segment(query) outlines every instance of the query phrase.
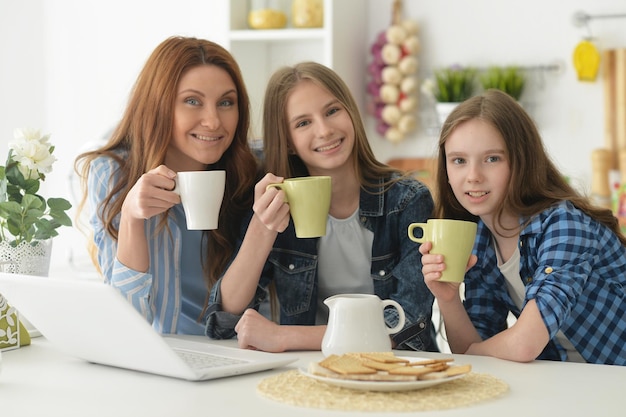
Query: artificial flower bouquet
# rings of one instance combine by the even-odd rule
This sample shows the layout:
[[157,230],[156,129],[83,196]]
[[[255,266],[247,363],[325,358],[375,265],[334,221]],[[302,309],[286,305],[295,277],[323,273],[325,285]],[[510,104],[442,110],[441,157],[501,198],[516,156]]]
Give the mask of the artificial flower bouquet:
[[55,147],[49,143],[50,134],[41,136],[40,131],[35,129],[15,129],[13,142],[9,143],[9,151],[5,166],[0,166],[0,242],[7,241],[14,247],[23,242],[30,242],[38,240],[46,240],[58,235],[57,228],[64,226],[71,226],[72,222],[66,211],[71,208],[71,204],[65,198],[52,198],[46,199],[38,194],[41,182],[45,180],[45,174],[50,173],[56,159],[52,154]]

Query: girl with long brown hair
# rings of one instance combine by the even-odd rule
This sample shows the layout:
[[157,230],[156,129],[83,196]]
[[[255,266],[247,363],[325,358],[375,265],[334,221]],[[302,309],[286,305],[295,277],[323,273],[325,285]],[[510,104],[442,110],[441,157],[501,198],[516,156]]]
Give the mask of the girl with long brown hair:
[[[152,53],[138,77],[123,116],[108,142],[101,148],[79,155],[75,165],[82,177],[98,265],[106,282],[115,287],[162,333],[204,334],[203,316],[210,288],[222,273],[233,254],[242,221],[251,208],[253,186],[257,179],[257,162],[248,145],[249,101],[239,67],[229,52],[213,42],[189,37],[171,37],[162,42]],[[174,192],[176,172],[199,170],[226,170],[226,187],[217,230],[208,231],[187,230],[179,195]]]
[[[447,336],[452,352],[493,356],[523,362],[540,359],[626,365],[626,240],[618,228],[617,220],[608,209],[596,207],[569,185],[547,154],[536,126],[522,107],[509,96],[499,90],[489,90],[482,95],[471,98],[459,105],[444,122],[440,138],[437,183],[438,197],[436,211],[439,217],[478,221],[478,232],[464,282],[464,301],[459,292],[459,283],[438,282],[445,265],[443,256],[428,253],[433,248],[429,241],[421,245],[424,279],[436,298],[444,320]],[[509,312],[517,318],[511,326],[506,326]]]

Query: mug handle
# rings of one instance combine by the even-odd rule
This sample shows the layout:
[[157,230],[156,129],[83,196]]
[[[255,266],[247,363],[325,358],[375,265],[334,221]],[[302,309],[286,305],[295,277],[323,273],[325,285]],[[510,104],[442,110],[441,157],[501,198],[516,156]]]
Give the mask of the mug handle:
[[[408,237],[413,241],[419,243],[423,243],[426,239],[426,228],[427,224],[425,223],[413,223],[408,226]],[[422,229],[423,233],[421,238],[415,237],[413,230],[417,228]]]
[[179,195],[179,196],[181,195],[179,186],[179,182],[177,177],[174,178],[175,186],[171,191]]
[[398,302],[388,299],[382,301],[383,311],[386,306],[390,306],[394,307],[397,311],[399,316],[399,320],[397,325],[392,328],[387,327],[388,334],[393,334],[397,333],[404,327],[405,321],[405,314],[403,309]]
[[[283,184],[281,183],[272,183],[274,184],[270,184],[266,187],[266,191],[270,188],[276,188],[284,191]],[[287,203],[288,203],[287,194],[285,191],[284,196],[284,202]]]

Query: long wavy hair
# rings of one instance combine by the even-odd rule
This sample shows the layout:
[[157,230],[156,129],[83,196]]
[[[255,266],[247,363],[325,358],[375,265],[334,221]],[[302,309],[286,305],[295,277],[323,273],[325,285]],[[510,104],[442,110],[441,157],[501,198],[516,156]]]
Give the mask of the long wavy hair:
[[355,135],[355,143],[352,154],[351,161],[362,187],[367,186],[377,186],[379,178],[390,178],[392,174],[401,172],[380,162],[375,158],[368,141],[358,107],[348,87],[338,74],[331,69],[321,64],[314,62],[304,62],[291,66],[286,66],[276,70],[270,79],[265,92],[263,118],[263,128],[265,168],[276,175],[287,178],[310,175],[301,158],[289,152],[291,140],[288,124],[287,113],[287,101],[292,90],[303,80],[309,80],[332,94],[342,105],[348,113],[353,124]]
[[502,223],[503,212],[513,213],[528,219],[561,201],[568,200],[576,207],[599,222],[605,225],[617,235],[623,244],[626,244],[626,238],[620,231],[617,219],[610,210],[593,205],[589,199],[575,191],[568,183],[547,154],[536,125],[528,114],[514,99],[499,90],[489,89],[481,95],[472,97],[462,103],[449,115],[442,128],[438,145],[437,186],[437,194],[435,212],[437,217],[470,220],[477,220],[477,217],[468,212],[457,200],[448,181],[445,145],[448,138],[459,125],[471,119],[479,119],[492,125],[503,137],[509,162],[511,176],[506,195],[497,208],[496,221],[501,231],[515,233],[519,230],[507,229]]
[[[119,172],[109,194],[102,202],[102,220],[108,233],[117,241],[118,231],[114,221],[121,211],[122,205],[129,191],[144,173],[164,163],[169,144],[173,136],[174,106],[179,80],[191,68],[207,65],[217,66],[228,72],[236,87],[239,116],[236,130],[232,144],[218,161],[206,169],[222,169],[227,171],[225,193],[221,209],[218,229],[204,232],[203,245],[206,255],[203,265],[206,283],[209,290],[222,273],[234,251],[236,239],[240,231],[241,220],[252,205],[252,190],[257,177],[257,161],[248,144],[248,136],[250,119],[248,94],[238,65],[230,53],[222,47],[210,41],[188,37],[170,37],[157,46],[147,61],[136,81],[123,116],[108,142],[101,148],[81,154],[76,158],[75,169],[80,175],[84,194],[79,209],[84,208],[87,195],[87,180],[91,160],[103,156],[114,159],[119,165]],[[159,232],[166,228],[169,212],[163,214],[159,224]],[[126,156],[121,158],[120,151]]]

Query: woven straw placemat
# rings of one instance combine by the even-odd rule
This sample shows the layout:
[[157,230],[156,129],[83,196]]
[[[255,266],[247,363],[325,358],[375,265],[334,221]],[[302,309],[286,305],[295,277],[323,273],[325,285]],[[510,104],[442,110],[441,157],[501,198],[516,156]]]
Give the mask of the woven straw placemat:
[[393,392],[382,392],[353,390],[332,385],[314,379],[302,374],[297,370],[291,370],[280,374],[266,378],[260,382],[257,388],[260,395],[275,401],[303,407],[350,411],[387,411],[402,412],[436,410],[455,408],[466,406],[497,397],[508,391],[508,384],[488,374],[469,373],[465,377],[435,386],[417,390]]

